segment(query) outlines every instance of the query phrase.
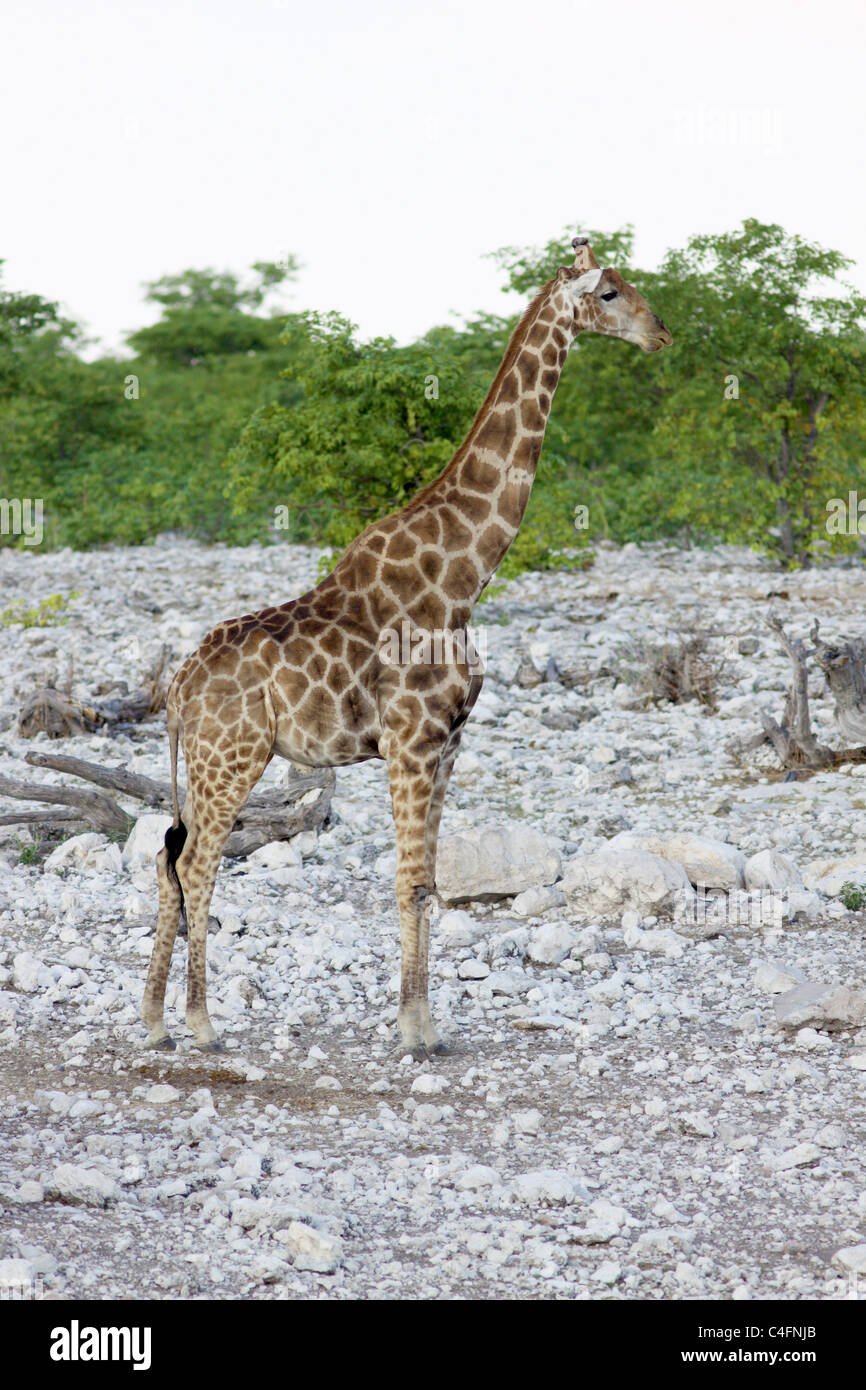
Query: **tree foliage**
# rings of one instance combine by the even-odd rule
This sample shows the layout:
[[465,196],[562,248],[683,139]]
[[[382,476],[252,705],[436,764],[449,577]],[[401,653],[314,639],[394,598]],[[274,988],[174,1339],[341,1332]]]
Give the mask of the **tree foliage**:
[[[364,342],[349,321],[334,313],[285,314],[272,299],[297,274],[296,260],[256,263],[247,279],[211,269],[188,269],[147,285],[156,321],[129,334],[130,356],[82,360],[83,334],[49,300],[0,288],[0,496],[44,498],[47,543],[80,545],[139,542],[168,529],[224,541],[283,536],[342,548],[368,521],[403,505],[444,467],[464,436],[500,362],[516,317],[488,313],[470,317],[460,327],[436,326],[408,346],[383,337]],[[586,231],[601,264],[614,264],[645,296],[675,335],[673,348],[649,357],[625,343],[581,334],[562,374],[526,519],[501,573],[584,562],[593,541],[668,538],[684,544],[724,539],[760,547],[790,565],[863,544],[857,525],[827,528],[828,509],[858,490],[866,497],[865,301],[843,280],[850,261],[771,224],[748,220],[733,232],[692,237],[651,272],[635,266],[633,228]],[[493,253],[507,290],[527,298],[568,259],[569,231],[539,248],[507,247]],[[588,525],[575,529],[576,509],[586,509]]]

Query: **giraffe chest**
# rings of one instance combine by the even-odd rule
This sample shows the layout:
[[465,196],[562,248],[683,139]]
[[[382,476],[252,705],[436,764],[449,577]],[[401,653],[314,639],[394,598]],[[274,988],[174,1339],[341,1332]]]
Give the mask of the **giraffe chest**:
[[378,745],[382,733],[375,699],[358,679],[344,678],[299,680],[296,669],[277,673],[273,685],[273,700],[275,719],[274,752],[280,756],[310,767],[345,765],[380,756]]

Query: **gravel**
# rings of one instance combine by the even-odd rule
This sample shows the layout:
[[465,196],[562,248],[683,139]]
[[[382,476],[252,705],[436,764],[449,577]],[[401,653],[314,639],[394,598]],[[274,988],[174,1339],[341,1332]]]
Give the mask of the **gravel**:
[[[466,732],[443,818],[444,837],[524,827],[538,837],[543,874],[535,883],[477,880],[484,895],[443,912],[432,931],[431,1004],[452,1051],[420,1066],[402,1055],[396,1031],[399,937],[392,885],[394,841],[384,768],[375,762],[339,771],[331,827],[282,851],[221,867],[207,955],[213,1018],[229,1050],[219,1058],[196,1052],[182,1027],[185,948],[177,948],[166,998],[177,1054],[146,1053],[138,1012],[152,941],[156,883],[146,855],[91,835],[34,864],[27,830],[0,826],[0,1285],[38,1280],[49,1298],[320,1298],[836,1299],[866,1270],[865,1039],[861,1019],[864,917],[826,890],[866,865],[866,766],[785,783],[765,749],[743,755],[761,706],[779,714],[788,666],[763,624],[779,575],[748,552],[602,546],[592,571],[523,576],[475,614],[488,628],[488,680]],[[168,749],[159,721],[118,737],[20,740],[14,716],[34,685],[53,677],[82,698],[124,680],[132,688],[164,642],[178,661],[216,620],[298,594],[316,578],[317,554],[301,547],[210,548],[166,537],[151,546],[87,554],[0,551],[1,604],[79,590],[63,626],[7,631],[0,673],[0,772],[57,781],[23,762],[38,747],[167,777]],[[607,847],[622,834],[661,845],[675,870],[674,838],[688,837],[745,886],[697,903],[713,910],[680,920],[662,891],[655,906],[624,890],[614,910],[584,912],[572,886],[586,881],[583,860],[604,851],[604,873],[634,850]],[[696,704],[655,706],[610,674],[622,646],[700,630],[724,658],[715,713]],[[866,636],[866,585],[859,570],[841,566],[785,576],[787,630]],[[529,647],[536,668],[578,673],[577,684],[516,682]],[[812,703],[820,741],[838,742],[830,702],[815,684]]]

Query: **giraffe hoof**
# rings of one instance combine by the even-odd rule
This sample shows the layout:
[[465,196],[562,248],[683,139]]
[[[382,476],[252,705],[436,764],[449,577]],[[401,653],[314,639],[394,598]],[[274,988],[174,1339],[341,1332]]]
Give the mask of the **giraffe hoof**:
[[226,1051],[225,1044],[217,1038],[212,1040],[195,1044],[198,1050],[213,1054],[221,1054]]
[[176,1050],[176,1044],[170,1035],[166,1035],[156,1040],[147,1042],[146,1047],[149,1050],[154,1050],[170,1052]]
[[449,1055],[450,1050],[443,1042],[436,1042],[435,1044],[429,1045],[422,1043],[408,1050],[414,1061],[421,1062],[430,1060],[435,1056],[442,1056]]

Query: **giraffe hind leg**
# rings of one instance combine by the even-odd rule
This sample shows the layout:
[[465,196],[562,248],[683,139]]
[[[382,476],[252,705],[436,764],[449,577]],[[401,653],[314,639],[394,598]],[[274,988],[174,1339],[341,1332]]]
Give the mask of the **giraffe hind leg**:
[[165,1026],[164,1017],[164,999],[172,952],[179,921],[183,908],[183,895],[167,845],[157,854],[157,866],[159,905],[155,941],[142,1004],[142,1018],[148,1030],[147,1047],[172,1051],[175,1045]]
[[223,1050],[208,1015],[206,993],[206,946],[210,904],[225,843],[244,804],[269,761],[272,743],[262,731],[256,742],[251,731],[247,736],[249,753],[242,761],[235,760],[230,770],[232,778],[223,781],[218,790],[206,790],[206,775],[200,772],[195,760],[188,760],[189,792],[194,808],[194,827],[177,861],[177,871],[184,897],[188,927],[188,947],[186,1021],[197,1046],[213,1051]]

